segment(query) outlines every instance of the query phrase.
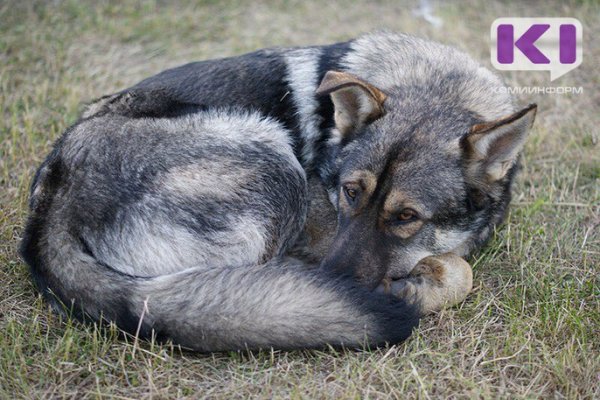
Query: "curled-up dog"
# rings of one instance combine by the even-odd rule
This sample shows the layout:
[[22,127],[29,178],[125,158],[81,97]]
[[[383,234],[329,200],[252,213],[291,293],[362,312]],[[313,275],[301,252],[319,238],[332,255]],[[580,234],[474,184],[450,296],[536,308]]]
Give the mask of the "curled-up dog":
[[29,218],[21,248],[38,288],[54,306],[82,319],[113,321],[125,331],[171,341],[198,351],[268,348],[307,348],[328,345],[359,346],[401,342],[410,335],[420,316],[465,299],[472,286],[471,267],[461,258],[485,243],[506,212],[519,155],[535,116],[535,106],[518,109],[510,95],[496,90],[503,82],[460,51],[422,39],[384,32],[329,46],[264,50],[236,57],[194,63],[163,72],[121,92],[101,98],[87,109],[80,120],[66,131],[37,172],[32,187]]

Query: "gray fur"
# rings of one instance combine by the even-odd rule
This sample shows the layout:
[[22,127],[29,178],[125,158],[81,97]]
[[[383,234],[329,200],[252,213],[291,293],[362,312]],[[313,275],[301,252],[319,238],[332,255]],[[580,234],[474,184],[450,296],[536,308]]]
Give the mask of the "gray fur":
[[319,83],[318,68],[318,59],[322,50],[316,48],[290,50],[286,55],[287,73],[287,79],[291,92],[297,112],[300,127],[304,140],[304,144],[301,153],[301,159],[305,165],[309,165],[313,162],[315,141],[320,137],[319,126],[320,121],[316,113],[318,103],[314,96],[314,92]]
[[[44,275],[47,296],[69,307],[82,307],[90,318],[115,321],[131,331],[140,326],[142,336],[158,335],[195,350],[208,351],[269,347],[288,348],[318,347],[329,344],[357,346],[367,342],[378,343],[396,339],[381,327],[381,319],[359,303],[369,293],[346,278],[328,278],[295,259],[284,259],[285,251],[295,242],[304,225],[307,211],[306,175],[291,150],[287,132],[277,123],[256,113],[223,110],[197,113],[171,119],[131,118],[111,113],[94,115],[76,125],[63,138],[33,187],[33,218],[44,217],[44,228],[38,241],[43,264],[37,272]],[[400,302],[398,310],[406,313],[395,321],[411,328],[415,315]],[[61,182],[54,187],[48,176],[52,168],[60,168]],[[43,210],[44,196],[51,196],[51,204]]]
[[[80,317],[113,321],[126,331],[169,339],[192,349],[206,351],[272,347],[287,348],[394,343],[406,339],[421,313],[431,310],[431,304],[421,309],[410,299],[371,292],[385,280],[403,280],[424,257],[446,253],[463,256],[484,243],[503,218],[508,204],[517,158],[534,115],[534,107],[517,113],[513,99],[493,89],[503,82],[460,51],[408,35],[379,32],[340,44],[309,48],[263,50],[238,57],[194,63],[163,72],[117,94],[106,96],[91,105],[76,125],[67,130],[39,170],[32,186],[31,212],[21,249],[39,288],[50,299]],[[362,116],[354,126],[335,127],[333,102],[315,92],[329,68],[351,76],[352,94],[341,111]],[[453,256],[445,256],[457,269],[421,282],[435,282],[436,292],[424,284],[414,285],[416,298],[426,298],[428,293],[466,293],[471,286],[458,281],[471,270]],[[345,192],[347,183],[357,186],[362,203],[355,205]],[[407,207],[418,211],[418,219],[398,222],[397,217]],[[444,303],[444,295],[436,295],[435,305]],[[369,112],[378,104],[380,113]]]
[[440,105],[449,104],[459,104],[465,109],[477,114],[484,120],[491,121],[508,115],[515,111],[514,101],[509,93],[492,92],[492,88],[503,87],[503,82],[499,77],[477,62],[467,54],[455,48],[414,36],[383,31],[363,36],[352,42],[352,51],[343,60],[343,68],[385,91],[394,91],[405,85],[420,87],[426,86],[445,87],[447,98],[435,98]]

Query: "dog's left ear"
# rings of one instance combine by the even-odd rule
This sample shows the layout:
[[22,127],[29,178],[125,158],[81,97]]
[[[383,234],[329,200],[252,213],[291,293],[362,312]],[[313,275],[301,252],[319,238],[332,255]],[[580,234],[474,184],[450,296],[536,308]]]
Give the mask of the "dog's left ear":
[[529,131],[534,121],[537,109],[537,104],[531,104],[520,111],[507,117],[494,121],[474,125],[469,133],[463,138],[462,143],[467,164],[467,172],[470,178],[477,183],[485,185],[501,180],[515,163],[519,154],[523,147]]
[[334,116],[336,127],[342,136],[346,136],[362,128],[365,124],[380,118],[384,113],[383,104],[387,96],[376,87],[365,82],[353,75],[345,72],[332,71],[328,71],[324,77],[316,91],[316,95],[330,95],[335,108],[335,112]]

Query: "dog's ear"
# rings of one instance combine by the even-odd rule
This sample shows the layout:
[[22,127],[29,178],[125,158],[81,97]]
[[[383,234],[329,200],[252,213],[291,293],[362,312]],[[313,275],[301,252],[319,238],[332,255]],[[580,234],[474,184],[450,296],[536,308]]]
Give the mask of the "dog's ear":
[[463,139],[462,144],[467,164],[467,173],[470,178],[481,185],[489,184],[501,180],[515,163],[524,144],[529,131],[534,121],[538,105],[532,104],[525,108],[507,117],[494,121],[474,125],[471,130]]
[[384,114],[383,104],[386,98],[385,94],[377,88],[348,73],[328,70],[316,91],[317,95],[330,95],[335,108],[335,112],[334,116],[336,127],[342,136],[346,136],[353,132],[358,130],[367,123],[376,120]]

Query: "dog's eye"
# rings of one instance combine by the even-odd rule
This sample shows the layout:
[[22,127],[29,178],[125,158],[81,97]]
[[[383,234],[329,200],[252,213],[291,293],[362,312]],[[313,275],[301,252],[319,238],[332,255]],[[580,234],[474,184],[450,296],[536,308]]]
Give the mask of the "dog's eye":
[[418,218],[418,214],[415,210],[408,208],[404,208],[397,216],[397,218],[399,222],[404,223],[410,222],[415,220]]
[[358,195],[358,189],[354,188],[356,187],[348,186],[344,186],[343,189],[344,192],[349,201],[354,202],[356,199]]

